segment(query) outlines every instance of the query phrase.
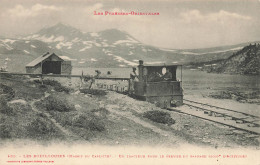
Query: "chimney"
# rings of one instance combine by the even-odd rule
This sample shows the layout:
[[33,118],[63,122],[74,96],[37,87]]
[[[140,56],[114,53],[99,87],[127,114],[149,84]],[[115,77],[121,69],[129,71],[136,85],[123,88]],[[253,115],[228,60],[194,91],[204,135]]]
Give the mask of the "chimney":
[[143,60],[139,60],[138,70],[139,72],[139,78],[138,76],[139,80],[139,81],[143,81],[143,66],[144,68],[143,63],[144,63]]

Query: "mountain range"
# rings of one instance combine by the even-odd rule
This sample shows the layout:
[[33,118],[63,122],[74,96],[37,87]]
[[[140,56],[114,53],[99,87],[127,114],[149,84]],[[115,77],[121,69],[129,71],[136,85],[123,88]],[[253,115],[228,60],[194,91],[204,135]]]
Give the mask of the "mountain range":
[[234,45],[210,48],[198,49],[169,49],[150,46],[142,43],[128,33],[127,32],[115,29],[110,29],[98,32],[84,32],[70,26],[59,23],[51,27],[41,29],[41,30],[35,33],[15,38],[10,38],[0,37],[0,65],[3,65],[5,59],[10,59],[8,65],[9,71],[25,71],[25,65],[46,52],[53,52],[66,60],[71,60],[74,67],[129,67],[138,65],[138,60],[142,59],[149,64],[163,63],[172,64],[186,64],[219,60],[226,59],[233,55],[236,52],[240,50],[250,43],[245,43]]

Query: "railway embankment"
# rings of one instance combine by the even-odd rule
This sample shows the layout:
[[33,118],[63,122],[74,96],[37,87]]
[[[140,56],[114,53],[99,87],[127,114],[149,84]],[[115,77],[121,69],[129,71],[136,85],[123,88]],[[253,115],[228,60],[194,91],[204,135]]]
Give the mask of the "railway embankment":
[[56,81],[46,79],[43,84],[35,80],[20,76],[1,76],[0,104],[0,136],[2,145],[9,142],[16,143],[23,141],[30,143],[50,144],[55,143],[66,143],[64,144],[82,143],[104,145],[130,145],[145,146],[154,145],[166,147],[176,147],[185,144],[218,148],[226,147],[231,148],[241,147],[254,148],[259,148],[259,138],[251,135],[242,131],[231,131],[231,128],[191,116],[161,109],[150,103],[133,99],[127,95],[101,89],[80,90],[79,88],[75,87],[64,86]]

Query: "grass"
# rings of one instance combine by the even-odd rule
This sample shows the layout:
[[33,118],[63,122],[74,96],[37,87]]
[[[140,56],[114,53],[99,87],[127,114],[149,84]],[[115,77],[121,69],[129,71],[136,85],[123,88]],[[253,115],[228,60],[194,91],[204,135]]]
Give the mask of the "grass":
[[70,89],[66,87],[61,85],[58,81],[52,80],[50,80],[46,79],[48,80],[43,80],[43,84],[53,86],[55,91],[59,92],[63,92],[68,93],[70,92]]
[[80,92],[85,94],[89,94],[97,96],[105,96],[107,94],[106,91],[97,89],[80,89]]
[[151,120],[155,122],[164,124],[171,125],[175,123],[175,120],[171,118],[170,114],[169,113],[156,110],[152,110],[154,111],[148,111],[143,113],[143,117]]
[[1,99],[3,97],[0,97],[0,109],[1,109],[0,116],[0,139],[6,140],[21,139],[44,140],[58,139],[62,139],[63,137],[58,128],[56,128],[50,120],[46,118],[46,116],[36,113],[38,112],[33,111],[30,105],[28,104],[22,104],[18,103],[12,104],[10,108],[5,100]]
[[[40,113],[33,110],[30,104],[33,98],[35,99],[44,97],[44,93],[49,87],[53,87],[57,91],[63,91],[67,89],[60,84],[59,82],[51,80],[45,80],[43,85],[39,84],[35,86],[32,84],[27,84],[28,81],[23,81],[23,79],[14,79],[18,81],[4,80],[0,87],[0,139],[6,140],[11,139],[30,139],[40,141],[59,139],[64,139],[66,135],[64,135],[44,113]],[[83,105],[84,111],[77,111],[72,103],[67,100],[67,94],[57,93],[56,91],[56,95],[51,95],[35,103],[38,110],[48,112],[51,116],[58,123],[65,128],[87,140],[97,136],[100,132],[102,135],[106,128],[107,115],[110,113],[104,108],[93,109],[93,107],[88,107],[88,103]],[[27,100],[27,104],[15,103],[9,106],[8,102],[12,98]],[[100,95],[105,95],[103,91],[99,92],[92,89],[90,93]],[[11,97],[7,98],[8,93]]]
[[3,139],[8,139],[12,138],[12,132],[13,130],[12,125],[2,124],[0,126],[0,138]]
[[15,97],[15,92],[12,87],[10,87],[1,83],[0,84],[0,95],[1,93],[6,96],[4,97],[9,101]]
[[103,108],[99,108],[101,109],[96,109],[89,111],[81,112],[73,111],[66,113],[62,112],[52,111],[50,113],[55,119],[56,120],[64,126],[69,126],[73,128],[79,127],[77,128],[82,128],[89,131],[94,131],[101,132],[105,130],[105,122],[109,113],[108,110],[107,110]]
[[40,89],[39,91],[38,87],[37,89],[34,83],[28,83],[28,78],[27,78],[23,76],[12,76],[11,78],[5,79],[5,77],[0,76],[1,87],[0,88],[0,94],[7,96],[8,96],[7,101],[9,101],[12,99],[22,99],[28,101],[35,99],[42,98],[40,97],[44,96],[44,91],[45,93],[46,89]]
[[0,95],[0,111],[2,114],[11,115],[15,115],[13,109],[14,108],[9,107],[7,103],[7,99],[3,96]]
[[[59,92],[63,92],[68,93],[70,92],[70,89],[66,87],[61,85],[61,83],[57,82],[59,81],[53,80],[45,79],[47,80],[43,80],[43,85],[38,86],[41,88],[46,88],[46,84],[47,86],[51,86],[53,87],[55,91]],[[42,83],[38,80],[33,81],[35,82],[38,83]]]
[[62,137],[59,130],[54,126],[53,125],[46,117],[38,115],[26,128],[27,130],[28,136],[33,139],[43,140],[52,139],[56,137]]
[[103,119],[102,121],[102,117],[97,116],[92,113],[84,113],[76,117],[72,120],[72,126],[77,127],[83,128],[91,131],[96,131],[100,132],[105,130],[105,123]]
[[91,112],[98,116],[102,117],[103,118],[107,118],[105,117],[111,113],[106,109],[104,108],[98,108],[100,109],[95,109],[91,110]]
[[95,132],[101,132],[105,130],[107,116],[109,113],[108,109],[102,108],[94,109],[90,109],[86,111],[77,111],[74,106],[74,105],[69,103],[65,98],[66,97],[58,96],[51,95],[39,102],[35,102],[38,109],[45,110],[49,112],[54,119],[64,127],[68,129],[70,129],[77,134],[79,134],[87,139],[91,137],[95,136]]
[[76,110],[74,106],[68,103],[68,101],[64,98],[59,97],[51,95],[49,96],[42,101],[41,102],[37,102],[36,105],[37,106],[43,108],[48,111],[52,111],[65,112],[74,111]]
[[50,113],[53,118],[62,126],[66,129],[71,131],[74,134],[86,140],[90,140],[94,138],[104,134],[106,133],[106,130],[108,121],[106,117],[102,116],[98,116],[92,112],[89,111],[85,112],[80,112],[74,111],[63,113],[65,112],[51,111]]

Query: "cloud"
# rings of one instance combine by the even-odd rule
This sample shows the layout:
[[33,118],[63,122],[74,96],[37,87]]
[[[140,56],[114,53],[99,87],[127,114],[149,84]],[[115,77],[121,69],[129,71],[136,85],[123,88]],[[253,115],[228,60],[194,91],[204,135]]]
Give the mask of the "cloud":
[[203,22],[207,21],[208,22],[218,22],[223,23],[227,21],[233,21],[231,20],[238,21],[247,21],[252,19],[252,18],[248,16],[244,16],[236,13],[226,12],[228,11],[220,10],[219,12],[215,13],[211,13],[203,15],[199,10],[189,10],[191,11],[184,12],[180,14],[180,16],[183,21],[187,23],[196,22]]
[[7,10],[7,12],[8,16],[15,17],[35,17],[46,12],[59,11],[63,10],[63,8],[54,6],[53,5],[49,6],[40,4],[35,4],[37,5],[34,5],[30,8],[25,8],[25,7],[21,5],[17,5],[13,8]]

